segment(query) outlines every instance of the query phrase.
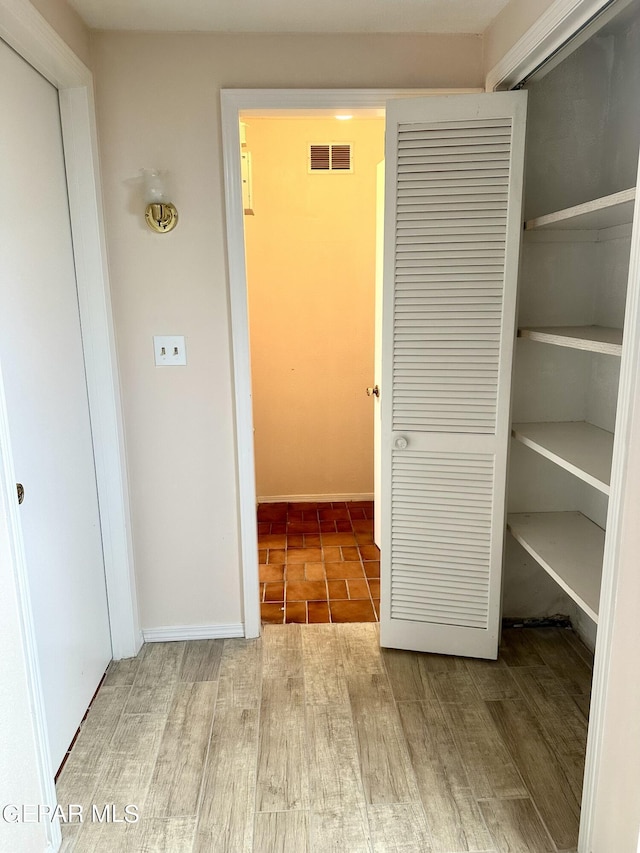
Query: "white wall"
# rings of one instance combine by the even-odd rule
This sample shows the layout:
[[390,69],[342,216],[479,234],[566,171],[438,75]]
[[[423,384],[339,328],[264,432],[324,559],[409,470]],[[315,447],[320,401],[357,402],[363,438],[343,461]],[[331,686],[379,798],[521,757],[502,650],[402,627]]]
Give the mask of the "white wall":
[[64,0],[29,0],[33,5],[81,60],[86,66],[91,67],[90,44],[90,32],[77,12]]
[[555,0],[511,0],[486,30],[484,36],[484,67],[486,75],[546,10]]
[[[220,87],[472,87],[482,85],[481,40],[473,36],[366,36],[148,35],[101,32],[92,36],[109,260],[122,383],[133,515],[133,533],[142,627],[234,623],[241,620],[237,498],[219,105]],[[132,181],[144,165],[171,170],[180,222],[174,233],[159,236],[146,229],[138,186]],[[155,369],[150,337],[161,334],[186,334],[188,367]]]

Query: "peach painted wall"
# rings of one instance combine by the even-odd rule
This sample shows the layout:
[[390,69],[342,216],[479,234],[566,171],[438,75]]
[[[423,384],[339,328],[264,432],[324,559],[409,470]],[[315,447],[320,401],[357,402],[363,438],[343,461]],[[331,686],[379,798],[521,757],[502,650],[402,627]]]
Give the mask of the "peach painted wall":
[[[253,386],[257,495],[274,497],[373,493],[373,406],[364,389],[373,383],[376,213],[376,166],[384,157],[384,120],[362,119],[345,122],[334,119],[271,119],[247,119],[247,150],[252,153],[254,216],[245,216]],[[306,154],[310,142],[351,142],[354,168],[352,173],[309,173]]]
[[[474,36],[380,36],[149,34],[99,32],[92,34],[92,42],[109,266],[122,389],[132,508],[132,530],[142,627],[235,623],[242,620],[233,397],[219,100],[221,87],[477,87],[482,85],[482,40]],[[144,165],[170,170],[181,221],[172,234],[157,236],[144,225],[141,192],[131,180]],[[185,334],[188,363],[187,368],[154,368],[151,339],[154,334]]]

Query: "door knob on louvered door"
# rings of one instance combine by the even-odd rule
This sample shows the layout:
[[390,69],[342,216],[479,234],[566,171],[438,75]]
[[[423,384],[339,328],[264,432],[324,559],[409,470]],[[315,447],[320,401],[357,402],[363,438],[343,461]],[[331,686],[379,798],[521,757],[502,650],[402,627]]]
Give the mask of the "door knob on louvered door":
[[376,385],[372,387],[367,387],[366,392],[369,397],[373,396],[380,397],[380,390],[378,385]]
[[403,436],[397,436],[394,441],[394,446],[396,449],[403,450],[408,447],[408,439]]

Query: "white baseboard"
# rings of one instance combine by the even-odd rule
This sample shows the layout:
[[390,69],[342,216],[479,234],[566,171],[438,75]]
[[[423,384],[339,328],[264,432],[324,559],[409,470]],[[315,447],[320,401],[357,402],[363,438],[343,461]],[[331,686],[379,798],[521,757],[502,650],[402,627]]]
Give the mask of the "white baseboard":
[[257,497],[257,503],[310,502],[338,502],[361,501],[372,501],[375,496],[371,493],[349,493],[347,494],[322,494],[263,496]]
[[145,642],[165,642],[189,640],[239,638],[244,637],[244,625],[240,623],[229,623],[227,624],[184,626],[170,626],[148,629],[143,629],[142,633]]

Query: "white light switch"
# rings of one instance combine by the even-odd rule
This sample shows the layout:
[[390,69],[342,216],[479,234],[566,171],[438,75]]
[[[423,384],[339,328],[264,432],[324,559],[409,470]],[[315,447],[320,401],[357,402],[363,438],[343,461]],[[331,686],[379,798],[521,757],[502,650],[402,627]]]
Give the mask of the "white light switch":
[[186,365],[186,355],[185,340],[184,336],[174,336],[154,336],[154,348],[155,362],[156,366],[182,366]]

